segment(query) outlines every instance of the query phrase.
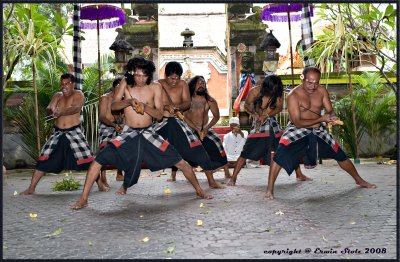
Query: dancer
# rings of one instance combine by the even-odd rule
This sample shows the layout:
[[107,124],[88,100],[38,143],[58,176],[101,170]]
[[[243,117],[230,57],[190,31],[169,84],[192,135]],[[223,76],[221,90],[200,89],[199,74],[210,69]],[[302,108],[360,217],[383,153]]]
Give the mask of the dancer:
[[[61,92],[55,93],[46,109],[54,117],[54,126],[53,133],[43,147],[36,165],[36,168],[33,173],[30,185],[26,190],[19,194],[26,195],[34,193],[37,185],[45,173],[59,173],[64,170],[73,170],[80,171],[87,170],[93,159],[92,153],[81,128],[81,120],[80,113],[84,103],[84,96],[81,90],[75,90],[75,78],[72,74],[66,73],[60,77],[61,87]],[[97,184],[102,192],[107,189],[100,179]]]
[[[325,87],[319,84],[321,73],[319,69],[314,67],[308,67],[303,70],[302,77],[302,84],[294,88],[289,94],[287,100],[290,122],[281,138],[274,158],[270,166],[266,197],[271,200],[274,199],[274,185],[280,170],[283,167],[289,175],[290,175],[304,157],[304,166],[307,168],[314,168],[317,164],[318,157],[335,159],[341,168],[351,175],[357,185],[361,187],[370,188],[376,188],[376,185],[369,183],[361,178],[353,164],[330,134],[324,129],[324,123],[336,124],[338,119],[332,107],[328,92]],[[327,113],[323,115],[319,114],[323,108]]]
[[[125,171],[123,186],[117,192],[117,194],[125,195],[128,188],[137,183],[140,174],[142,161],[146,163],[152,171],[158,170],[175,165],[182,170],[185,176],[191,183],[196,190],[197,196],[208,199],[213,197],[206,194],[200,186],[189,164],[183,160],[172,146],[154,131],[153,118],[159,121],[162,117],[162,88],[158,83],[152,82],[152,79],[155,68],[154,63],[141,57],[136,57],[128,61],[126,68],[126,76],[121,82],[113,101],[112,110],[119,110],[124,109],[125,121],[125,125],[122,134],[109,142],[97,155],[95,159],[89,168],[81,197],[75,204],[71,205],[72,210],[87,207],[88,197],[94,182],[99,174],[102,165],[112,165]],[[123,96],[125,100],[121,100]]]

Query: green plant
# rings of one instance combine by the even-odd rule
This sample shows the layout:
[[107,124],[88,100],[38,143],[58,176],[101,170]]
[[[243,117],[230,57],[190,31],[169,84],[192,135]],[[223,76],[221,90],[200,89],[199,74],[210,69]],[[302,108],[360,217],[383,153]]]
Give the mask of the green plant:
[[383,141],[386,136],[395,132],[396,116],[396,97],[387,84],[381,83],[380,78],[380,73],[374,72],[364,72],[362,75],[353,77],[359,82],[355,89],[355,103],[358,110],[358,117],[363,127],[365,133],[369,135],[369,146],[368,151],[373,154],[378,155],[382,155],[382,147]]
[[81,187],[81,183],[73,178],[68,178],[70,179],[64,179],[61,181],[56,181],[53,185],[53,191],[73,191],[77,190]]
[[[334,103],[334,108],[337,115],[344,123],[344,125],[337,127],[333,129],[333,134],[341,139],[345,150],[351,157],[356,158],[357,150],[364,132],[361,121],[356,121],[356,127],[355,129],[352,117],[353,114],[351,108],[351,100],[350,96],[347,96]],[[354,130],[357,130],[357,135],[354,134]],[[355,108],[357,114],[358,107]]]
[[[336,3],[334,4],[316,4],[317,14],[320,20],[329,21],[334,25],[340,15],[344,27],[345,33],[348,37],[353,39],[354,59],[360,62],[373,66],[380,71],[381,75],[386,81],[394,92],[397,93],[397,85],[388,78],[388,73],[396,74],[397,68],[397,51],[398,45],[396,35],[396,22],[397,12],[395,4],[385,3],[341,3],[343,4]],[[373,57],[374,55],[378,59],[376,64],[369,59],[365,59],[365,57]],[[332,33],[333,29],[326,28],[323,35]],[[325,49],[320,49],[319,52],[320,53]],[[314,23],[320,22],[318,19]]]
[[[29,95],[24,97],[22,104],[19,107],[14,120],[16,125],[19,129],[19,133],[21,134],[21,139],[23,143],[21,145],[24,151],[34,160],[38,159],[39,153],[38,155],[36,140],[37,135],[35,127],[36,126],[35,115],[31,113],[34,112],[34,104],[33,97]],[[45,107],[41,106],[39,113],[39,118],[42,120],[39,123],[41,132],[39,133],[39,137],[40,141],[46,141],[50,134],[52,129],[52,123],[44,121],[44,115]]]
[[[72,10],[72,4],[47,4],[43,3],[39,4],[4,4],[4,26],[3,35],[4,39],[3,50],[3,69],[4,73],[3,88],[6,88],[7,84],[12,78],[14,71],[18,71],[18,74],[22,76],[22,79],[32,76],[31,65],[29,58],[30,54],[24,51],[22,45],[18,45],[21,41],[21,34],[22,30],[26,36],[28,29],[32,30],[30,36],[36,37],[44,42],[43,47],[45,47],[47,41],[54,42],[54,46],[61,47],[62,52],[61,40],[64,35],[72,35],[73,28],[72,24],[68,25],[68,12]],[[30,23],[33,24],[34,28],[30,27]],[[47,64],[48,59],[44,60]]]
[[370,155],[381,155],[383,142],[387,136],[395,132],[396,114],[396,98],[388,85],[381,82],[380,77],[380,73],[363,72],[360,76],[353,76],[358,83],[355,87],[354,95],[355,113],[357,116],[356,128],[357,132],[357,138],[353,135],[354,125],[353,127],[350,97],[349,95],[334,103],[334,107],[340,119],[344,122],[343,126],[334,129],[336,134],[344,143],[345,150],[349,152],[351,156],[355,156],[356,142],[358,146],[366,133],[369,137],[368,151]]

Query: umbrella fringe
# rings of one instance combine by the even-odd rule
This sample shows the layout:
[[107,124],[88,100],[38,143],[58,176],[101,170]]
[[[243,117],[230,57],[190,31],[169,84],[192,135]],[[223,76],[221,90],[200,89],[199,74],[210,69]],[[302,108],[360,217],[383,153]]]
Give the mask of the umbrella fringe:
[[[99,28],[101,29],[105,29],[114,28],[124,24],[125,21],[122,21],[118,19],[117,20],[111,21],[101,21],[99,24]],[[97,29],[97,23],[95,22],[82,22],[82,20],[80,24],[82,29]]]

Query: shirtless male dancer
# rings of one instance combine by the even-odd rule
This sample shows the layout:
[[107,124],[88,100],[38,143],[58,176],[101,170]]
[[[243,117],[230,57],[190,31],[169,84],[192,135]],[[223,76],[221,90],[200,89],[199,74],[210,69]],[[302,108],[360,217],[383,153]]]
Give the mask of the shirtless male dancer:
[[[19,194],[24,195],[33,194],[38,183],[45,173],[59,173],[64,170],[74,170],[78,171],[87,170],[93,159],[92,153],[81,128],[81,120],[80,113],[85,100],[82,91],[74,89],[75,85],[75,79],[72,74],[66,73],[60,77],[61,85],[61,91],[54,94],[46,110],[54,117],[54,126],[53,133],[43,147],[41,152],[29,186],[26,190]],[[98,181],[99,189],[104,192],[105,188],[101,181]]]
[[[188,85],[185,81],[180,79],[183,72],[182,66],[177,61],[170,61],[165,68],[165,74],[166,78],[158,81],[162,86],[163,90],[163,120],[156,124],[156,132],[169,142],[176,149],[183,159],[196,166],[200,166],[205,171],[210,188],[223,188],[223,186],[216,182],[213,177],[211,161],[206,151],[197,137],[183,119],[184,118],[182,113],[190,108],[191,102]],[[177,168],[174,165],[172,168],[171,177],[168,181],[176,181]]]
[[[283,167],[289,175],[304,157],[304,166],[307,168],[314,168],[317,164],[317,157],[328,158],[332,158],[336,160],[341,168],[351,175],[357,186],[368,188],[376,188],[376,185],[369,183],[361,178],[353,164],[330,134],[326,130],[323,125],[324,122],[335,125],[338,118],[335,113],[332,106],[328,91],[325,87],[319,84],[321,73],[319,69],[314,67],[308,67],[303,70],[302,77],[302,84],[294,88],[288,95],[287,100],[290,122],[281,138],[270,168],[267,189],[266,198],[271,200],[274,199],[274,185],[280,170]],[[325,110],[326,114],[320,115],[321,109]]]
[[141,57],[136,57],[129,60],[125,67],[126,71],[125,77],[121,82],[113,101],[112,106],[112,110],[124,110],[125,120],[125,125],[122,134],[112,140],[99,152],[89,168],[81,197],[75,204],[71,205],[72,210],[87,207],[88,197],[94,182],[99,174],[102,165],[111,165],[116,167],[125,171],[123,186],[117,192],[117,194],[125,194],[128,187],[137,183],[140,174],[142,161],[146,163],[152,171],[158,170],[175,165],[182,170],[185,176],[191,183],[196,190],[197,196],[208,199],[213,197],[206,194],[200,186],[189,164],[183,160],[172,146],[154,131],[153,118],[159,121],[162,119],[162,88],[158,83],[152,82],[152,79],[155,68],[154,63]]
[[[112,103],[116,90],[120,83],[123,77],[119,77],[114,80],[111,88],[100,98],[99,107],[99,116],[100,120],[99,129],[99,135],[100,139],[99,150],[100,150],[106,146],[107,142],[114,138],[122,132],[123,125],[123,112],[119,111],[112,111],[111,108]],[[106,187],[108,192],[109,187],[106,176],[106,168],[102,167],[101,174],[98,179],[102,179],[102,181]],[[117,170],[116,181],[123,181],[123,177],[122,170]]]
[[[226,154],[221,140],[216,132],[212,128],[218,121],[220,117],[218,105],[215,99],[209,95],[204,77],[200,76],[195,76],[188,83],[191,99],[191,106],[189,110],[184,113],[185,120],[188,124],[198,136],[202,142],[202,144],[206,151],[211,161],[212,169],[214,171],[220,168],[224,168],[228,163]],[[208,114],[210,110],[213,116],[210,122]],[[212,173],[210,173],[210,174],[212,178]]]
[[[253,123],[250,131],[240,156],[237,161],[233,174],[228,183],[228,186],[233,186],[236,184],[237,176],[248,158],[257,161],[264,157],[267,165],[270,165],[271,152],[276,150],[279,140],[283,132],[278,122],[276,121],[275,116],[283,110],[283,86],[280,76],[272,75],[264,78],[261,84],[256,86],[250,90],[245,102],[244,106],[247,112],[253,116]],[[312,179],[302,174],[299,165],[296,169],[296,176],[299,181],[308,181]]]

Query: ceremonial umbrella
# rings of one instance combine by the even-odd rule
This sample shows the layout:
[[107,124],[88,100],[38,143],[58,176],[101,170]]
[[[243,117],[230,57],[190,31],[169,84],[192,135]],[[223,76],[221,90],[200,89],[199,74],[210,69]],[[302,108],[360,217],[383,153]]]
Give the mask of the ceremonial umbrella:
[[[288,22],[289,31],[290,51],[291,70],[292,78],[292,85],[294,88],[294,83],[293,60],[292,44],[291,27],[291,21],[298,21],[302,19],[301,12],[303,5],[302,3],[271,3],[263,7],[262,14],[262,20],[266,21],[277,22]],[[313,16],[313,9],[311,4],[310,7],[310,15]]]
[[101,93],[101,79],[100,56],[100,29],[114,28],[123,25],[125,22],[125,14],[124,10],[116,6],[104,4],[94,4],[92,5],[87,5],[82,7],[80,15],[81,22],[80,23],[81,29],[97,29],[97,36],[98,58],[98,94],[100,99]]

